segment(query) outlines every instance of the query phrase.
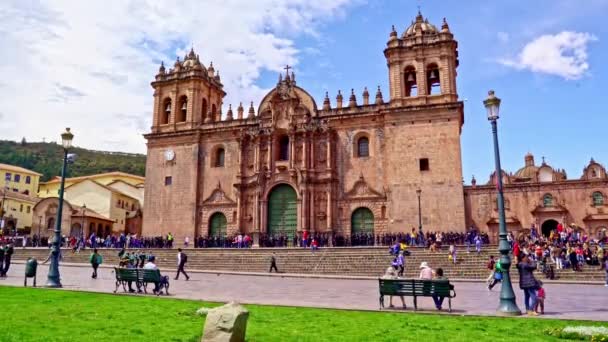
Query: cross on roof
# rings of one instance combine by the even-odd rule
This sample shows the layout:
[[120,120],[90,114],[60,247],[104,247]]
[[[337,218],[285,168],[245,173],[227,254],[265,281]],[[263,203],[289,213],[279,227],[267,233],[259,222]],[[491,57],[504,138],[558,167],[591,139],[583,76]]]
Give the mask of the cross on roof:
[[289,73],[289,69],[293,68],[288,65],[285,65],[287,66],[283,69],[285,69],[287,74]]

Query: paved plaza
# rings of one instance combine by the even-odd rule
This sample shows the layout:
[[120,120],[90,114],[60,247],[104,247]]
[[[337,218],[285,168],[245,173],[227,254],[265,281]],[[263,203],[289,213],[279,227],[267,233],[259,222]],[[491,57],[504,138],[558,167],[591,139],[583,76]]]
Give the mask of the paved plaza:
[[[378,310],[378,282],[373,280],[301,278],[292,277],[239,275],[200,273],[191,273],[189,281],[181,280],[171,280],[170,297],[220,302],[235,301],[243,303],[257,304],[369,310]],[[608,321],[608,288],[600,285],[547,284],[546,315],[542,317],[562,319],[582,319]],[[453,315],[494,315],[498,300],[500,290],[498,285],[491,293],[486,289],[484,283],[458,282],[454,285],[458,296],[452,300]],[[63,287],[67,290],[78,290],[111,293],[115,287],[115,279],[112,268],[99,268],[99,279],[90,279],[91,269],[86,267],[69,267],[63,266],[61,270]],[[24,264],[13,264],[7,278],[0,281],[0,285],[23,286]],[[431,298],[418,298],[418,306],[420,311],[436,312]],[[44,285],[49,265],[40,265],[38,272],[38,286]],[[520,310],[523,306],[523,292],[514,284]],[[406,298],[407,312],[413,312],[413,298]],[[173,269],[170,274],[164,272],[174,278]],[[400,302],[396,299],[395,304]]]

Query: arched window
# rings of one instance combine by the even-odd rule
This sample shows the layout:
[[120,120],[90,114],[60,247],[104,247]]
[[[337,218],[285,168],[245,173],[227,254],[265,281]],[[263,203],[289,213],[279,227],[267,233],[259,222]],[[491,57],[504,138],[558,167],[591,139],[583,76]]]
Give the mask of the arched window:
[[215,157],[214,166],[217,167],[222,167],[224,166],[225,158],[225,152],[224,148],[218,148],[216,152]]
[[207,100],[203,98],[202,100],[201,117],[203,121],[205,120],[208,114],[208,107]]
[[289,160],[289,137],[287,136],[282,136],[279,141],[279,160]]
[[48,217],[47,225],[47,229],[50,230],[54,229],[55,223],[55,219],[54,217],[50,217],[49,219]]
[[216,106],[215,104],[212,104],[211,109],[211,120],[214,121],[216,120],[216,115],[217,111]]
[[358,139],[357,144],[357,156],[360,157],[369,157],[369,139],[366,137],[362,137]]
[[25,184],[31,184],[31,178],[30,176],[26,176],[25,180]]
[[438,66],[435,64],[430,64],[427,68],[427,95],[441,94],[440,83],[440,75]]
[[594,192],[592,196],[593,200],[593,205],[596,206],[603,206],[604,204],[604,197],[602,193],[598,191],[599,192]]
[[182,96],[180,99],[179,106],[180,114],[177,121],[180,122],[185,122],[187,119],[187,109],[188,101],[186,96]]
[[171,110],[171,100],[166,98],[163,104],[163,111],[161,115],[161,124],[167,124],[170,122]]
[[416,71],[414,67],[412,66],[408,66],[405,70],[404,74],[405,80],[405,96],[408,97],[413,97],[418,95],[418,92],[416,78]]
[[550,194],[545,194],[543,197],[543,206],[546,207],[552,207],[553,205],[553,196]]

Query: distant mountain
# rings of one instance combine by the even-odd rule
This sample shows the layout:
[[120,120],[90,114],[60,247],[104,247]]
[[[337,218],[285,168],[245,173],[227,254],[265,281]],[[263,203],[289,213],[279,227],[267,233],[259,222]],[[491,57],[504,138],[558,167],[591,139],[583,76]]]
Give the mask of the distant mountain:
[[[59,176],[61,172],[63,150],[62,146],[55,143],[46,143],[42,142],[28,143],[24,139],[22,142],[6,141],[0,140],[0,163],[10,164],[30,169],[43,174],[41,181],[45,181],[55,176]],[[142,176],[145,176],[145,170],[146,156],[142,154],[134,154],[118,152],[113,152],[97,151],[74,147],[69,151],[77,155],[76,163],[69,165],[68,172],[68,177],[75,177],[93,174],[116,171],[120,171]]]

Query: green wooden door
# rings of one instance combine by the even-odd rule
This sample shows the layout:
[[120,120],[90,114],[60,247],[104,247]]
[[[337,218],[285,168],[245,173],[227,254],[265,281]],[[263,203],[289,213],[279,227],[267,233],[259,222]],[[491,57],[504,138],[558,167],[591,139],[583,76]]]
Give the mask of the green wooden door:
[[210,219],[209,230],[209,236],[214,237],[226,237],[226,232],[227,220],[224,214],[219,212],[212,215]]
[[373,213],[367,208],[362,207],[355,210],[352,215],[351,222],[351,234],[362,233],[373,233],[374,224],[374,220]]
[[279,185],[271,191],[268,200],[268,213],[267,217],[268,221],[267,230],[268,234],[272,235],[279,234],[283,234],[292,237],[295,235],[297,227],[297,196],[295,191],[290,185]]

